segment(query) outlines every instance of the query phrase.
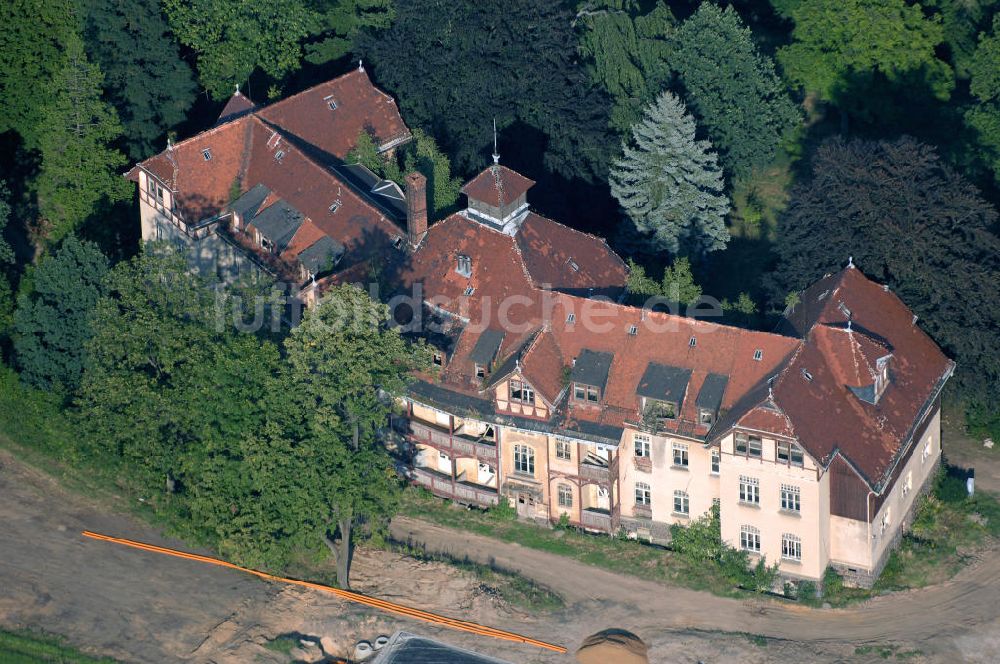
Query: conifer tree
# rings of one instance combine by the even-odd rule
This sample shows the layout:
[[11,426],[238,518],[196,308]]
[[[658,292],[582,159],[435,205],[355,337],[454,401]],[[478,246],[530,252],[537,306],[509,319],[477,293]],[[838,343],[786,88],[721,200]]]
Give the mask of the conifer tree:
[[775,70],[771,59],[759,53],[749,30],[731,6],[724,10],[706,1],[678,30],[671,61],[685,87],[689,106],[704,127],[713,143],[720,151],[720,157],[728,173],[737,176],[745,176],[755,167],[764,166],[771,161],[782,138],[799,124],[800,114]]
[[96,65],[88,61],[80,38],[74,34],[69,40],[62,67],[52,83],[46,105],[41,109],[38,129],[42,163],[37,182],[38,206],[45,223],[41,241],[52,243],[64,237],[93,213],[101,201],[112,202],[125,199],[132,189],[117,170],[126,163],[124,156],[110,144],[121,136],[122,129],[114,109],[102,99],[102,74]]
[[656,249],[675,255],[702,254],[724,248],[730,237],[724,221],[730,205],[724,190],[722,171],[708,141],[695,140],[696,124],[673,93],[663,92],[647,110],[643,119],[633,126],[631,139],[623,140],[623,156],[614,162],[610,175],[611,192],[619,202],[628,218],[639,232],[645,234]]

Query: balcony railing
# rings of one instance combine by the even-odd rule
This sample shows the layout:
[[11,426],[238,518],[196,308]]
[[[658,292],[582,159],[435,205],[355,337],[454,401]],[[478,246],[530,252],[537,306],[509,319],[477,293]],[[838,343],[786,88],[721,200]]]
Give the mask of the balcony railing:
[[415,467],[412,474],[414,482],[428,489],[437,495],[457,500],[464,503],[486,506],[496,505],[498,501],[498,494],[495,489],[466,482],[453,480],[448,476],[428,468]]
[[494,442],[450,432],[448,429],[415,420],[409,420],[409,436],[412,441],[419,443],[428,444],[442,451],[450,452],[452,456],[457,456],[475,458],[496,464],[498,460],[497,446]]
[[606,484],[610,482],[611,474],[609,466],[600,465],[584,462],[579,463],[579,474],[582,478],[595,481],[601,483]]

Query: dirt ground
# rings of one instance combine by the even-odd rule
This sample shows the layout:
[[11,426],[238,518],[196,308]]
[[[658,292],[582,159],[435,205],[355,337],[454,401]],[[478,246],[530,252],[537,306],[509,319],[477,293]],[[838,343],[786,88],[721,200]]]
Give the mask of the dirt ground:
[[[652,662],[884,661],[880,648],[893,647],[914,662],[1000,662],[1000,552],[991,552],[944,585],[880,598],[845,610],[812,610],[765,600],[739,601],[643,582],[541,552],[441,528],[414,520],[398,519],[393,526],[397,538],[426,542],[428,547],[519,570],[563,596],[565,609],[531,616],[482,591],[476,578],[440,563],[419,562],[397,554],[362,549],[356,559],[353,581],[357,591],[573,647],[589,634],[608,627],[631,629],[649,643]],[[290,658],[263,647],[266,642],[284,634],[330,637],[344,656],[355,642],[404,628],[515,662],[571,662],[573,658],[527,646],[487,639],[373,612],[314,591],[271,585],[235,572],[84,539],[78,534],[85,529],[188,549],[157,534],[152,528],[60,487],[45,474],[27,467],[0,450],[0,627],[33,627],[61,635],[84,649],[131,662],[287,662]],[[318,648],[293,654],[315,662],[321,657]],[[740,636],[739,632],[764,635],[764,640]]]

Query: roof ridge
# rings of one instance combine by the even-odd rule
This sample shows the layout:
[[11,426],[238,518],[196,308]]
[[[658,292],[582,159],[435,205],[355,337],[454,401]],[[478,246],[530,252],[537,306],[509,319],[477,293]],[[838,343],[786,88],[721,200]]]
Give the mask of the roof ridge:
[[221,131],[225,129],[230,129],[235,125],[246,120],[254,115],[254,113],[250,113],[232,119],[226,122],[219,124],[197,133],[179,142],[172,143],[170,148],[167,148],[137,163],[137,165],[141,166],[171,150],[175,150],[197,139],[204,138]]
[[[359,74],[366,73],[362,70],[352,68],[351,70],[340,75],[304,89],[287,97],[283,98],[265,106],[258,106],[253,112],[254,115],[265,110],[277,108],[288,102],[314,90],[321,87],[335,83],[345,78]],[[372,87],[382,94],[388,97],[387,95],[372,84]],[[371,80],[366,76],[370,84]]]

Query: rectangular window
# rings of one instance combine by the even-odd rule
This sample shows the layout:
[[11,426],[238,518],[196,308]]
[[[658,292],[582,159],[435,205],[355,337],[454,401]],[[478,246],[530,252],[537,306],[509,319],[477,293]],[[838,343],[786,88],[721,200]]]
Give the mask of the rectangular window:
[[804,460],[802,449],[794,443],[778,441],[777,446],[777,450],[776,455],[779,462],[802,467]]
[[705,425],[711,425],[714,419],[714,415],[713,411],[705,409],[699,409],[699,420],[700,424]]
[[747,525],[741,526],[740,545],[741,549],[755,553],[759,553],[761,549],[761,544],[760,531],[755,527]]
[[932,439],[929,439],[925,445],[921,454],[921,461],[923,464],[931,454],[932,443]]
[[571,460],[571,447],[569,442],[563,441],[556,441],[556,455],[557,459],[567,460]]
[[482,379],[486,377],[486,367],[477,363],[475,366],[475,377]]
[[642,434],[634,434],[634,452],[636,457],[650,458],[650,437]]
[[782,535],[782,546],[781,555],[783,559],[795,561],[801,561],[802,553],[801,539],[793,534],[786,533]]
[[739,502],[748,504],[759,505],[760,500],[759,491],[759,479],[745,476],[740,476],[739,493]]
[[687,468],[689,464],[688,449],[688,445],[680,443],[673,443],[672,447],[673,457],[673,465],[680,467]]
[[558,505],[561,507],[571,508],[573,504],[572,494],[572,490],[570,486],[566,484],[560,484],[558,487]]
[[750,435],[748,438],[748,456],[757,458],[761,458],[762,454],[762,439],[758,436]]
[[684,515],[689,515],[689,497],[686,491],[674,490],[674,504],[673,509],[674,513]]
[[594,403],[598,403],[600,399],[599,391],[596,387],[578,383],[574,383],[574,400]]
[[528,384],[521,381],[512,379],[509,382],[510,397],[512,401],[516,401],[525,404],[534,404],[534,395],[533,390]]
[[211,150],[209,149],[203,149],[202,152],[204,160],[207,161],[211,160],[212,156]]
[[734,437],[734,448],[735,454],[745,455],[747,452],[747,435],[742,433],[736,433]]
[[801,512],[800,493],[800,487],[782,484],[780,490],[780,501],[781,509],[789,511]]
[[905,481],[902,486],[901,495],[905,498],[908,494],[912,488],[912,471],[907,473]]
[[635,504],[648,507],[651,506],[651,493],[649,484],[640,482],[635,484]]
[[881,520],[881,532],[883,535],[891,524],[891,508],[888,506],[886,506],[885,511]]
[[439,352],[433,352],[433,364],[437,366],[443,366],[443,354]]
[[534,449],[525,445],[514,445],[514,464],[516,472],[534,476],[535,467],[534,458]]
[[720,450],[714,449],[711,452],[711,474],[719,474],[720,470],[721,455]]

